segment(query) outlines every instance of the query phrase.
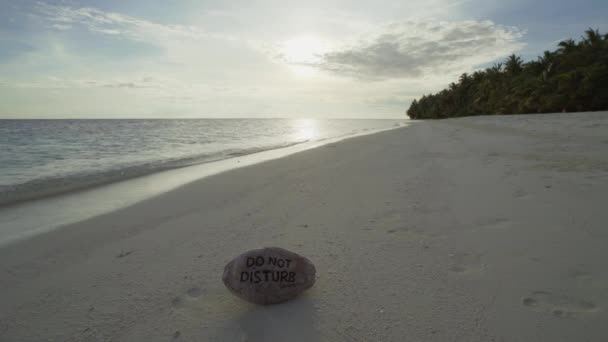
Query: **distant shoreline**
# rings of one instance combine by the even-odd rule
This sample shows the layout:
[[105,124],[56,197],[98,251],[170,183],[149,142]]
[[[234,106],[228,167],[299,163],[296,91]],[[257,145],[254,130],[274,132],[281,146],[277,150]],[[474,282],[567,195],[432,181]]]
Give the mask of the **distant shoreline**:
[[603,113],[607,112],[604,110],[597,110],[593,111],[579,111],[551,112],[543,113],[539,112],[531,113],[524,113],[502,114],[486,114],[463,116],[453,117],[431,118],[410,118],[410,120],[415,121],[445,120],[456,119],[460,119],[474,116],[475,117],[498,117],[521,116],[549,116],[563,114],[582,114]]

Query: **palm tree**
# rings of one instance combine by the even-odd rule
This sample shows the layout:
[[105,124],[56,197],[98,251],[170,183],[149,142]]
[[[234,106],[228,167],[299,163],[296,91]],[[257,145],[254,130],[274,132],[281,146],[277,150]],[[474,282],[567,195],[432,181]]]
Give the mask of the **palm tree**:
[[558,43],[559,48],[558,49],[559,52],[563,54],[568,53],[576,49],[577,45],[575,41],[572,39],[568,39]]
[[594,30],[590,27],[589,29],[585,31],[585,36],[583,37],[582,38],[585,45],[595,46],[599,45],[602,41],[602,36],[599,32],[598,30]]
[[588,29],[581,41],[577,42],[571,39],[561,41],[554,52],[547,51],[535,60],[524,63],[519,56],[511,55],[502,63],[497,63],[487,69],[475,71],[472,75],[465,73],[460,76],[457,82],[451,84],[445,89],[436,94],[424,95],[419,101],[413,101],[407,113],[412,118],[429,119],[470,115],[524,113],[595,110],[608,110],[608,34],[602,35],[598,30]]
[[543,56],[539,57],[539,62],[542,66],[541,76],[543,80],[547,80],[548,76],[552,72],[554,64],[555,56],[555,54],[548,51],[545,51]]
[[502,71],[503,64],[501,63],[494,63],[492,67],[490,69],[492,73],[497,74],[501,73]]
[[505,70],[508,74],[512,75],[516,75],[520,73],[523,69],[523,63],[522,59],[514,54],[513,54],[509,56],[505,62]]

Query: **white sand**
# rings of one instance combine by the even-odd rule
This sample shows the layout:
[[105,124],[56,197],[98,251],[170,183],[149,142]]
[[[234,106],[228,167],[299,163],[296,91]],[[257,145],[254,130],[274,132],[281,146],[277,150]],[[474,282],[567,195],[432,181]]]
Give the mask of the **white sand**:
[[[608,113],[484,117],[413,123],[410,127],[353,139],[203,179],[145,202],[0,248],[0,341],[543,341],[606,341],[608,330]],[[316,286],[294,302],[270,307],[255,307],[233,296],[223,287],[221,276],[224,263],[243,251],[264,246],[279,246],[301,253],[316,264],[318,275]]]

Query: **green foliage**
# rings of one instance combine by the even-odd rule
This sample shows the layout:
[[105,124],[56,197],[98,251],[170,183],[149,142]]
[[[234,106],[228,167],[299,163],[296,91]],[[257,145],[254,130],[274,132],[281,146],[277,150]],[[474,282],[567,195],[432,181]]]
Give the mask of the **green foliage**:
[[448,88],[436,94],[425,95],[413,101],[406,114],[413,119],[434,119],[465,116],[493,114],[513,114],[608,110],[608,34],[602,35],[597,30],[589,29],[578,43],[571,39],[560,42],[556,51],[552,52],[546,51],[536,60],[525,63],[516,55],[509,56],[504,63],[499,63],[482,71],[476,71],[471,75],[464,73],[456,83],[451,83]]

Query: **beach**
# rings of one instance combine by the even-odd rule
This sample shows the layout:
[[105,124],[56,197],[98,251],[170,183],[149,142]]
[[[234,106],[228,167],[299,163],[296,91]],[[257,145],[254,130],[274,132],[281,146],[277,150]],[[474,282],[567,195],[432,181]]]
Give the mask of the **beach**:
[[[0,341],[603,341],[608,335],[608,247],[608,212],[605,208],[608,191],[608,112],[591,113],[471,117],[438,121],[414,121],[405,127],[331,143],[282,158],[212,175],[127,207],[0,247]],[[232,295],[221,282],[223,266],[242,251],[269,246],[283,247],[309,258],[317,268],[316,285],[293,301],[273,306],[254,306]]]

